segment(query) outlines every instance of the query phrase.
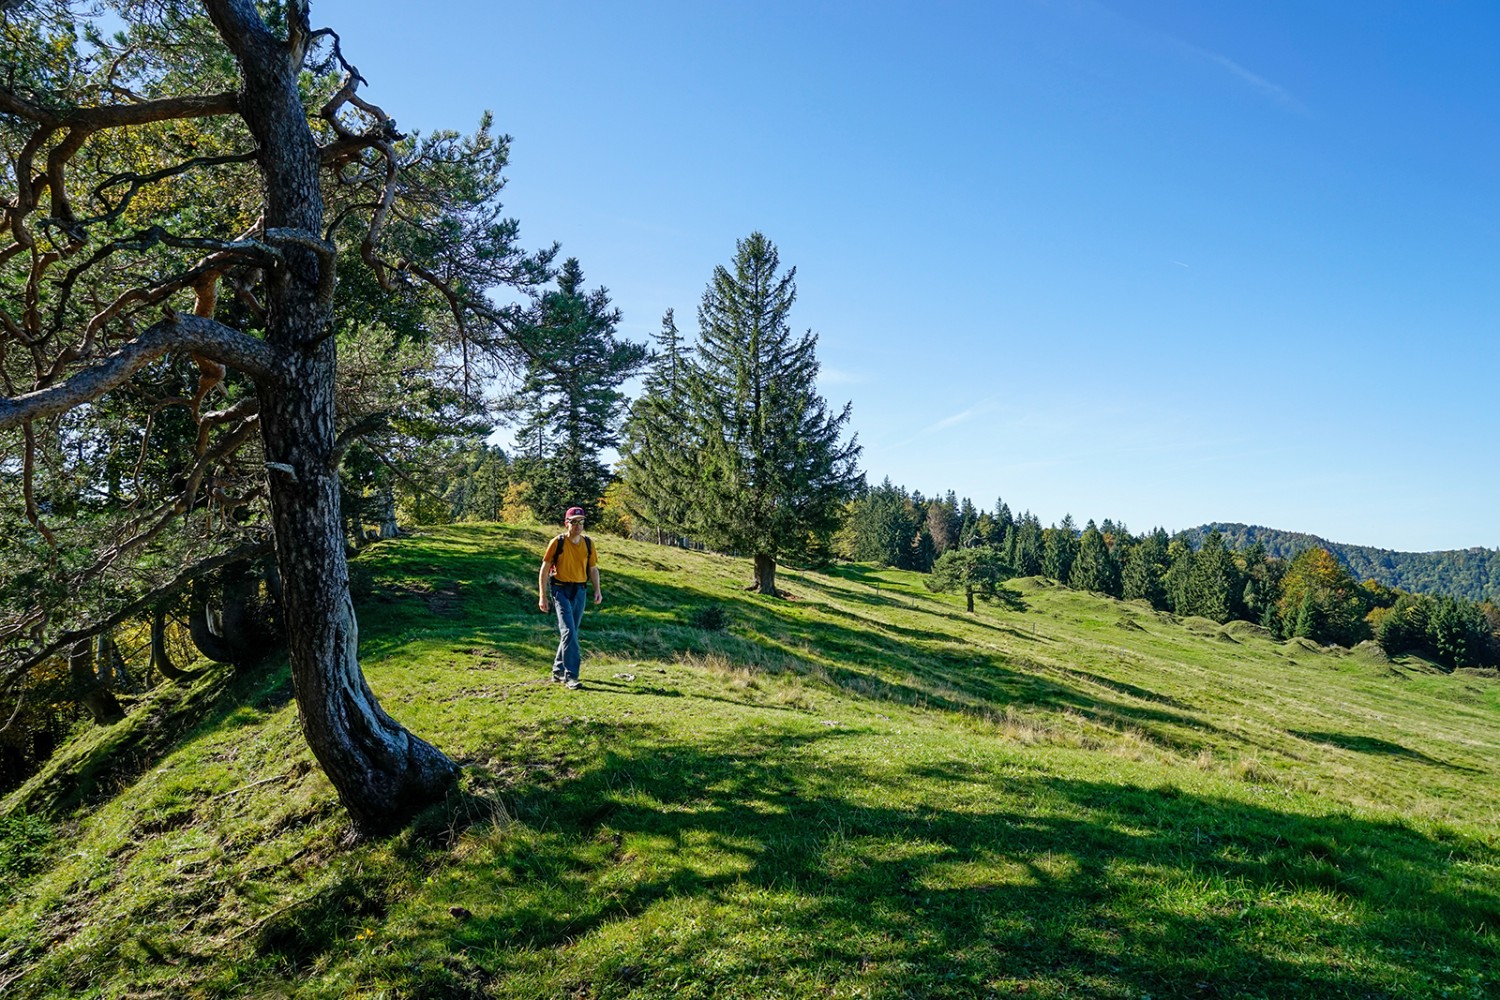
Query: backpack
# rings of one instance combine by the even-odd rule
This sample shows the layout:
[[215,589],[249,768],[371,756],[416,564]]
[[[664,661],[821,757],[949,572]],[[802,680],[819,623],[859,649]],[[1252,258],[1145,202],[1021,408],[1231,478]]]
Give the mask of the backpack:
[[[553,547],[554,555],[551,561],[551,575],[556,576],[557,562],[562,551],[561,546],[566,540],[566,534],[561,534],[556,537]],[[586,533],[583,537],[586,545],[586,567],[592,560],[592,540]]]

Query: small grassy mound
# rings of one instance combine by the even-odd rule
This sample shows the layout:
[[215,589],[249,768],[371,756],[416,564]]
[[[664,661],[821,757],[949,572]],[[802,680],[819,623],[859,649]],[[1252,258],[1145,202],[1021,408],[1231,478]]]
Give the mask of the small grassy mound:
[[1223,630],[1237,639],[1252,637],[1269,641],[1273,638],[1270,630],[1264,626],[1245,621],[1235,620],[1227,623],[1223,626]]

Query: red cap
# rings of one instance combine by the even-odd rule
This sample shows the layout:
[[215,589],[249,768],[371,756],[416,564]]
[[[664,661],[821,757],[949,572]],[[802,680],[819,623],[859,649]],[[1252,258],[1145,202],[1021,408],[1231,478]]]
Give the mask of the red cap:
[[576,517],[582,519],[585,515],[584,509],[575,506],[568,509],[565,516],[565,520],[570,520]]

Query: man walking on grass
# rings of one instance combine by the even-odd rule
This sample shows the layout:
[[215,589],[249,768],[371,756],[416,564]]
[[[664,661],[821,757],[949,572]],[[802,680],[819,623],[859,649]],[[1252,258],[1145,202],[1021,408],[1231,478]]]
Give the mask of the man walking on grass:
[[585,586],[591,583],[594,604],[599,605],[602,601],[596,555],[590,538],[583,533],[584,513],[580,507],[570,507],[565,514],[566,531],[551,540],[543,557],[538,579],[539,609],[545,614],[549,609],[549,591],[556,610],[560,639],[552,669],[552,680],[574,690],[582,687],[579,678],[580,654],[578,636],[585,605]]

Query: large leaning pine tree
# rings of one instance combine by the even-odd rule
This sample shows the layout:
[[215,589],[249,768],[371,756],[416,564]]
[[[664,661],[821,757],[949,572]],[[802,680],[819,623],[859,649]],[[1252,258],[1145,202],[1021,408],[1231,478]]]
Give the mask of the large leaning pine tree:
[[[374,323],[388,300],[406,301],[426,337],[464,366],[486,354],[516,366],[522,329],[484,296],[495,285],[530,287],[547,279],[549,256],[517,252],[515,223],[498,215],[506,144],[488,135],[409,137],[358,91],[364,82],[329,29],[313,30],[306,0],[272,4],[225,0],[91,3],[53,0],[0,10],[0,152],[7,160],[0,216],[0,488],[7,500],[0,562],[25,564],[0,593],[0,681],[4,686],[243,556],[243,547],[274,541],[293,686],[304,736],[360,833],[388,829],[445,795],[458,769],[444,753],[409,732],[383,710],[361,672],[339,503],[339,467],[350,446],[375,425],[345,412],[338,383],[340,331]],[[155,429],[169,417],[180,424],[173,455],[160,456]],[[121,475],[103,459],[128,456]],[[364,308],[359,324],[340,317]]]
[[775,595],[777,559],[803,550],[810,538],[831,534],[860,481],[856,440],[842,440],[850,406],[833,415],[816,391],[816,337],[809,331],[796,336],[787,321],[795,296],[795,268],[780,274],[776,246],[758,231],[738,243],[733,268],[717,267],[700,304],[698,341],[673,397],[647,399],[641,408],[672,441],[673,459],[659,460],[648,451],[635,452],[627,461],[627,476],[645,481],[641,491],[676,496],[676,502],[660,504],[658,512],[675,520],[664,527],[715,548],[750,555],[754,563],[753,591]]

